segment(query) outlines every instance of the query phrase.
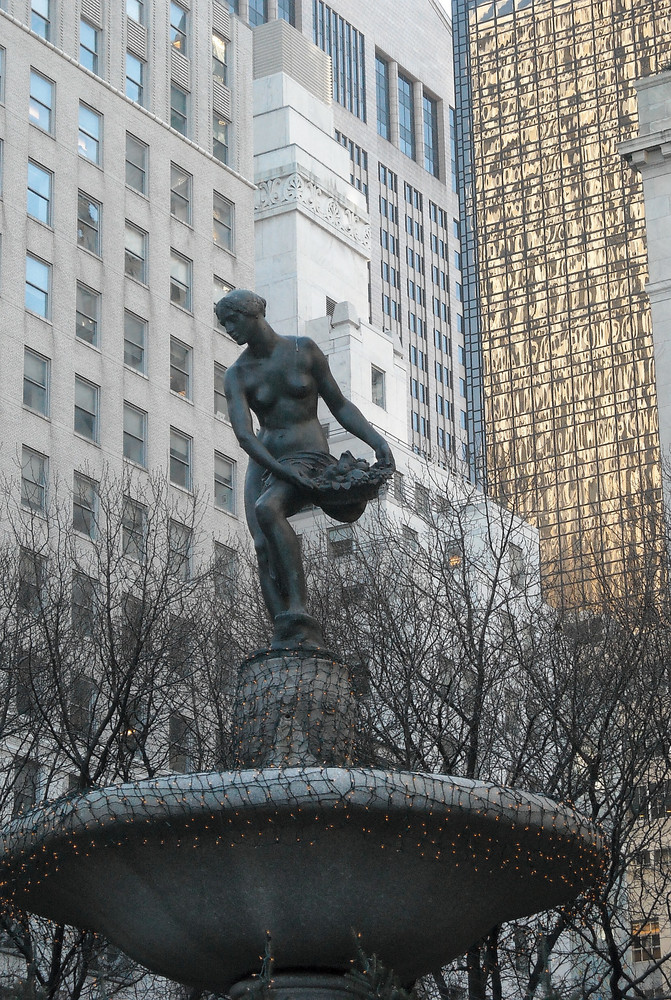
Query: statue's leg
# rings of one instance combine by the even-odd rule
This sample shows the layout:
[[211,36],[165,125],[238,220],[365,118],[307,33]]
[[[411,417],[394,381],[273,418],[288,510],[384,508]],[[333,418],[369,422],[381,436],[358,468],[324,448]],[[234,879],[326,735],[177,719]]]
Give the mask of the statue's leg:
[[306,585],[299,540],[286,517],[299,507],[296,489],[289,484],[280,481],[274,483],[262,493],[256,502],[254,511],[256,520],[268,543],[270,552],[270,562],[272,569],[276,569],[279,575],[279,585],[286,595],[287,602],[283,610],[298,614],[304,614],[306,603]]
[[245,483],[245,509],[247,522],[254,544],[258,563],[260,584],[265,603],[272,619],[288,609],[287,598],[280,585],[280,571],[272,562],[269,542],[259,524],[256,516],[255,507],[259,497],[265,489],[263,478],[264,470],[250,460]]

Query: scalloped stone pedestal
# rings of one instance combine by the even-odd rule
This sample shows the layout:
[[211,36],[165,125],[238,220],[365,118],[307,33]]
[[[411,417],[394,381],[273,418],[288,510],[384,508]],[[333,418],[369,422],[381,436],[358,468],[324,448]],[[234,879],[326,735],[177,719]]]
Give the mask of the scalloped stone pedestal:
[[242,767],[289,766],[316,764],[343,766],[352,763],[355,737],[356,703],[349,666],[320,651],[302,650],[277,652],[264,650],[247,659],[240,668],[233,724],[236,765]]

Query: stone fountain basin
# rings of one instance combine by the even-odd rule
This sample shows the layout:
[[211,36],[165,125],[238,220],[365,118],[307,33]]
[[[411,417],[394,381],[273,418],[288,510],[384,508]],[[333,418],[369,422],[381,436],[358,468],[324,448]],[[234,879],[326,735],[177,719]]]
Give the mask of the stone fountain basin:
[[172,776],[124,784],[60,799],[30,812],[3,830],[0,864],[0,893],[20,908],[62,922],[99,931],[148,969],[194,987],[220,993],[259,969],[269,931],[277,971],[347,972],[354,953],[352,930],[359,932],[365,952],[375,953],[407,983],[457,957],[496,924],[569,901],[598,879],[606,851],[596,828],[571,808],[530,793],[450,777],[366,769],[303,767]]

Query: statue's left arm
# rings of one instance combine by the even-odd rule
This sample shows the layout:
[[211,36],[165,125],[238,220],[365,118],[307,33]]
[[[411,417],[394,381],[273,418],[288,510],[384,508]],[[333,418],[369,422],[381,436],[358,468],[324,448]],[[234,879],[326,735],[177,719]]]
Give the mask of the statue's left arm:
[[319,393],[333,415],[345,429],[372,447],[379,463],[396,467],[391,450],[387,442],[352,402],[346,399],[336,382],[330,370],[327,358],[316,344],[312,343],[313,357],[313,371],[317,382]]

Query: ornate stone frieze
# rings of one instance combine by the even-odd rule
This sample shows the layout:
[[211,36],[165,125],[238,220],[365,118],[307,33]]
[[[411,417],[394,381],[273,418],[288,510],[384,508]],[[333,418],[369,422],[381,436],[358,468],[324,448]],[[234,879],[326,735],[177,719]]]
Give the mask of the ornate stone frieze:
[[259,181],[257,185],[255,211],[257,215],[264,214],[274,209],[288,209],[297,205],[310,214],[320,223],[335,230],[358,249],[366,254],[370,251],[370,224],[348,205],[320,187],[314,180],[296,170],[286,175],[274,177]]

